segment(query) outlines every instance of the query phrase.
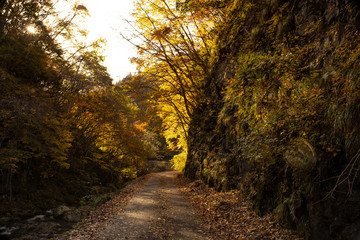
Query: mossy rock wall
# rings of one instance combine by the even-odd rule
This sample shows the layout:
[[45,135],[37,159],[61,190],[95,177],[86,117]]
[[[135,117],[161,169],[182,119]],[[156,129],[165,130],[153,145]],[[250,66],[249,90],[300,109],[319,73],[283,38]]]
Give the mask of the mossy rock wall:
[[[233,1],[222,27],[218,42],[218,58],[203,88],[203,97],[193,113],[189,130],[188,157],[185,168],[185,175],[192,179],[200,179],[220,191],[240,187],[253,203],[254,208],[259,214],[274,213],[278,221],[285,226],[296,229],[307,239],[357,239],[360,235],[360,203],[356,200],[360,194],[360,184],[355,172],[348,171],[350,165],[359,166],[358,160],[359,139],[360,99],[359,82],[360,36],[360,15],[356,1],[335,0],[319,1],[251,1]],[[349,179],[351,184],[339,184]],[[240,22],[239,16],[246,16]]]

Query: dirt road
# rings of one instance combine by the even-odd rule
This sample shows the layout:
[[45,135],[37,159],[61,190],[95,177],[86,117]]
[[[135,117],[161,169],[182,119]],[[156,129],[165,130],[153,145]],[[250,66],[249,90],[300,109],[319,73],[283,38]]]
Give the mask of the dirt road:
[[123,211],[112,217],[107,223],[101,231],[97,233],[97,239],[137,239],[141,240],[160,239],[211,239],[205,233],[198,219],[194,215],[187,200],[182,195],[178,190],[174,182],[174,178],[178,172],[165,172],[153,175],[146,183],[143,189],[134,196],[125,207]]
[[[182,177],[176,178],[178,172],[164,172],[144,176],[127,185],[117,196],[94,210],[73,230],[58,236],[52,240],[111,240],[116,239],[149,240],[158,239],[162,240],[183,239],[197,240],[202,239],[244,239],[253,240],[262,239],[266,240],[279,239],[289,240],[302,239],[293,231],[282,228],[275,221],[271,214],[261,217],[251,210],[251,203],[242,197],[240,190],[235,190],[220,193],[198,181],[192,182]],[[193,214],[188,200],[191,201],[191,206],[196,206],[197,217]],[[182,193],[178,191],[179,186]],[[185,199],[182,194],[187,195]]]

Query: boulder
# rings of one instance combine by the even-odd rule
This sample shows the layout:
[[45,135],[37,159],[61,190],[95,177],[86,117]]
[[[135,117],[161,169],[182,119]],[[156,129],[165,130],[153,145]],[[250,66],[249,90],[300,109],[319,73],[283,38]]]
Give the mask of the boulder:
[[69,212],[73,210],[69,207],[64,205],[61,205],[59,206],[55,209],[53,213],[55,218],[60,218],[67,212]]
[[63,220],[70,222],[79,222],[81,219],[81,212],[79,210],[75,209],[75,210],[65,212],[62,217]]

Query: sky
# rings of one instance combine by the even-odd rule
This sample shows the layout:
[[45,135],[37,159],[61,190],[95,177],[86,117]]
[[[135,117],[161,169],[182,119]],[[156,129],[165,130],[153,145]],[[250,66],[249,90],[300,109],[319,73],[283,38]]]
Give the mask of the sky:
[[86,23],[89,32],[88,39],[97,39],[101,37],[107,40],[107,46],[104,53],[106,58],[104,63],[115,83],[120,80],[130,73],[136,72],[136,66],[130,63],[129,57],[136,57],[136,51],[132,45],[121,37],[120,33],[123,32],[126,36],[126,32],[129,27],[125,22],[124,19],[130,19],[130,15],[132,11],[134,0],[81,0],[88,10],[90,15]]

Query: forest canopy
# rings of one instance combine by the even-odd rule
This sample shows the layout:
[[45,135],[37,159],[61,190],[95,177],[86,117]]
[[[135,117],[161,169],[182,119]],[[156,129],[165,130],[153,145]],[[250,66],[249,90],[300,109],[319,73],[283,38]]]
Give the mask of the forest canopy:
[[0,150],[0,161],[1,193],[9,202],[28,196],[29,200],[42,197],[50,187],[53,195],[49,201],[61,202],[72,201],[76,197],[91,193],[92,186],[101,185],[113,190],[141,174],[145,171],[145,164],[148,159],[159,159],[169,154],[160,130],[154,128],[159,120],[154,117],[151,121],[144,107],[129,94],[124,83],[113,84],[110,76],[103,64],[102,47],[106,43],[100,39],[91,43],[81,40],[86,38],[86,29],[82,29],[80,23],[89,15],[86,6],[77,4],[66,14],[58,12],[54,2],[47,0],[7,0],[0,3]]

